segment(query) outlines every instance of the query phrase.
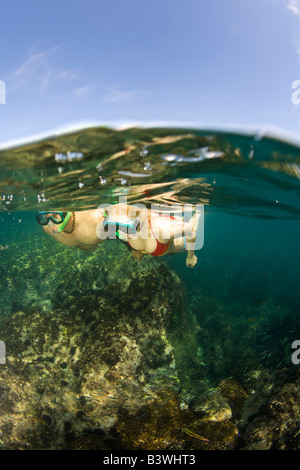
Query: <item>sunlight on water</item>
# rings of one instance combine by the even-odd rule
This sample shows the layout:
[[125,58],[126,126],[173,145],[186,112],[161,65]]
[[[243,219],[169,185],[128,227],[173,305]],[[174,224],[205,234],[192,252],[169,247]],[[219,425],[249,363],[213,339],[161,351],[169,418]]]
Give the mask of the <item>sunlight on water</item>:
[[[299,146],[271,138],[220,132],[208,132],[184,129],[153,129],[131,128],[120,131],[99,127],[75,132],[0,151],[1,179],[0,210],[32,210],[57,207],[95,208],[103,198],[113,203],[122,193],[131,201],[185,202],[184,201],[200,202],[229,211],[242,210],[246,207],[264,216],[284,216],[298,207],[296,203],[299,174]],[[293,190],[296,194],[288,197]]]

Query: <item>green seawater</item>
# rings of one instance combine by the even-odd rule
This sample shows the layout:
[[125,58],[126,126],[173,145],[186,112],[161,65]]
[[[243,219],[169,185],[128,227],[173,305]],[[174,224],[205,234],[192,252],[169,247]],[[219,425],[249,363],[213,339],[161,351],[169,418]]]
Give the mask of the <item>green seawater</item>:
[[[273,371],[285,368],[293,370],[298,366],[292,362],[292,343],[300,338],[300,305],[299,290],[300,266],[300,144],[272,136],[189,129],[135,128],[118,131],[99,127],[80,130],[0,150],[0,319],[8,319],[20,311],[26,315],[56,313],[69,298],[74,305],[92,289],[101,296],[101,290],[121,280],[131,279],[163,264],[181,280],[185,295],[185,309],[193,320],[194,333],[177,340],[176,362],[184,393],[192,397],[230,377],[244,385],[250,375],[258,371]],[[196,253],[198,261],[194,269],[186,268],[184,253],[158,258],[146,257],[139,263],[132,259],[129,251],[117,240],[107,242],[91,253],[65,247],[46,235],[36,221],[35,211],[69,209],[77,210],[92,209],[104,202],[117,203],[120,197],[127,197],[127,203],[158,204],[204,204],[204,245]],[[79,308],[85,316],[84,306]],[[173,317],[173,323],[181,321]]]

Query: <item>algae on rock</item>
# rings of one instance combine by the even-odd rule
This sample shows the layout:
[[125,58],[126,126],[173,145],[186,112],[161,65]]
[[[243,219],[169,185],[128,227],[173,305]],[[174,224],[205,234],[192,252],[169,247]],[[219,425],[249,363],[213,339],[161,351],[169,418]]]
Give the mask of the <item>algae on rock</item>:
[[139,274],[131,280],[127,288],[118,296],[111,295],[112,286],[105,288],[100,292],[86,292],[77,303],[76,299],[61,301],[60,311],[30,313],[18,312],[4,319],[1,325],[1,337],[5,342],[7,350],[6,365],[0,369],[0,384],[1,388],[0,405],[1,412],[0,427],[2,446],[7,449],[23,449],[64,448],[73,440],[87,433],[101,432],[108,436],[122,413],[127,412],[132,416],[143,406],[156,400],[157,394],[169,388],[178,387],[173,348],[170,342],[168,331],[173,315],[181,316],[184,309],[184,289],[179,279],[162,264],[155,270]]

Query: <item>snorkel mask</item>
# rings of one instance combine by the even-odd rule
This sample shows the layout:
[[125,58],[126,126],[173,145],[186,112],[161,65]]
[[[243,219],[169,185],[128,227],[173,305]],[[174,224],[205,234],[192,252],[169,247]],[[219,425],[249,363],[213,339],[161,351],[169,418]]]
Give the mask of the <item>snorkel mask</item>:
[[53,222],[55,225],[59,225],[56,227],[56,231],[60,233],[60,231],[61,233],[68,222],[71,216],[72,212],[67,212],[53,211],[39,211],[36,215],[37,221],[40,225],[44,226],[48,225],[49,221]]

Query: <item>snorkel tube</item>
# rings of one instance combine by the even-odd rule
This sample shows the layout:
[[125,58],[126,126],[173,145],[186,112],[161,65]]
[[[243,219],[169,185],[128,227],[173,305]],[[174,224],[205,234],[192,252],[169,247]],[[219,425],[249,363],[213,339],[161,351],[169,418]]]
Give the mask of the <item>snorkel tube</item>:
[[57,232],[61,233],[67,224],[70,219],[70,218],[72,214],[72,212],[67,212],[67,214],[63,222],[56,228]]

